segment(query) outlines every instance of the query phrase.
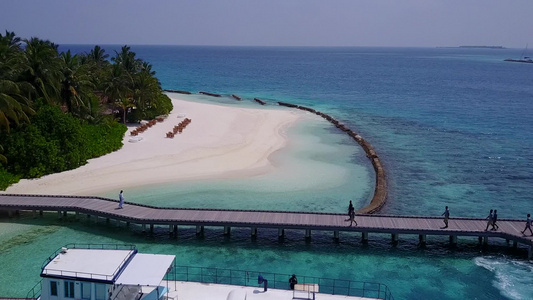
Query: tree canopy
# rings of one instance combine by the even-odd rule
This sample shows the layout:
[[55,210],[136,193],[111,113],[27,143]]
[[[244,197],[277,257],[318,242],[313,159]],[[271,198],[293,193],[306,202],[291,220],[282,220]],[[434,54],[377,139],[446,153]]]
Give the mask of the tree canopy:
[[87,159],[105,154],[120,148],[123,134],[126,130],[125,126],[118,123],[136,122],[142,119],[152,119],[159,115],[168,114],[172,109],[172,102],[163,92],[160,84],[150,64],[137,57],[130,47],[125,45],[110,58],[103,48],[96,46],[87,53],[58,52],[58,44],[34,37],[27,39],[22,39],[11,32],[7,31],[0,35],[0,190],[21,178],[37,177],[47,174],[75,168],[85,163]]

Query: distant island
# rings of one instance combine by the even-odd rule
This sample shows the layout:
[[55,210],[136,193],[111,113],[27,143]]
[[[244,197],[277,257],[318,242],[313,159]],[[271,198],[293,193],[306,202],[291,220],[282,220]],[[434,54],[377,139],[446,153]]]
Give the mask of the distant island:
[[461,45],[463,46],[453,47],[436,47],[439,48],[475,48],[492,49],[506,49],[505,47],[501,46],[496,46],[478,45]]
[[459,46],[459,48],[481,48],[498,49],[505,49],[505,47],[501,46],[482,46],[470,45],[467,45],[463,46]]

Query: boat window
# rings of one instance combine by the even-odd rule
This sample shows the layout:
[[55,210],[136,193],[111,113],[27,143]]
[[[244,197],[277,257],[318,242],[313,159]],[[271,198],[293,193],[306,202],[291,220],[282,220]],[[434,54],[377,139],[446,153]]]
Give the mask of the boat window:
[[64,284],[64,297],[67,298],[74,298],[74,281],[65,281]]
[[56,281],[50,281],[50,295],[53,296],[58,296],[58,282]]
[[95,292],[95,299],[98,300],[106,300],[106,285],[104,284],[95,284],[96,291]]
[[80,297],[84,300],[90,300],[91,298],[91,283],[87,282],[82,282],[81,285],[81,289],[82,297]]

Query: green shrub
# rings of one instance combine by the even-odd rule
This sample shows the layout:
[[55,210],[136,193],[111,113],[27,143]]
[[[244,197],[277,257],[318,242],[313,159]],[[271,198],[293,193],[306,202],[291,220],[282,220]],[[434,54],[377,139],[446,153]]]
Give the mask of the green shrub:
[[16,183],[20,180],[20,177],[12,174],[10,173],[0,165],[0,190],[3,191],[10,185]]
[[63,113],[59,108],[50,106],[42,106],[32,119],[32,123],[23,125],[13,130],[8,134],[0,134],[4,149],[4,154],[7,159],[6,171],[24,178],[34,178],[76,168],[86,163],[88,159],[100,156],[122,148],[122,138],[127,129],[125,125],[112,121],[107,121],[97,125],[83,124],[72,115]]

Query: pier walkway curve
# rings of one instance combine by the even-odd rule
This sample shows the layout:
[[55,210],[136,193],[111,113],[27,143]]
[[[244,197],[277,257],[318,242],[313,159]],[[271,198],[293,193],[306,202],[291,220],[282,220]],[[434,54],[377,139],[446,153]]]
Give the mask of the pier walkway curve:
[[335,238],[339,240],[339,232],[357,232],[362,234],[362,239],[367,241],[370,233],[390,234],[393,242],[397,242],[400,235],[418,235],[419,243],[426,243],[426,235],[449,236],[451,244],[457,243],[457,237],[473,236],[478,237],[480,243],[487,245],[489,238],[497,238],[512,242],[514,247],[519,243],[526,245],[528,249],[528,258],[533,258],[533,237],[521,234],[526,220],[504,219],[498,220],[499,230],[486,230],[487,220],[480,218],[449,218],[449,228],[442,228],[443,222],[441,217],[421,216],[402,216],[358,214],[356,218],[357,226],[349,226],[346,214],[310,212],[207,209],[169,208],[156,207],[126,202],[123,209],[118,209],[118,201],[100,197],[6,194],[0,194],[0,211],[8,211],[10,216],[19,211],[28,211],[41,214],[45,211],[57,212],[60,217],[72,212],[77,216],[83,214],[94,218],[96,222],[101,218],[119,223],[125,222],[127,226],[131,224],[139,224],[146,230],[147,225],[152,232],[155,226],[168,226],[169,232],[177,234],[179,226],[195,226],[198,234],[203,233],[204,226],[223,228],[225,234],[230,234],[231,227],[250,228],[252,236],[257,236],[257,228],[277,229],[280,237],[284,235],[284,229],[303,230],[306,238],[311,237],[311,231],[332,231]]

